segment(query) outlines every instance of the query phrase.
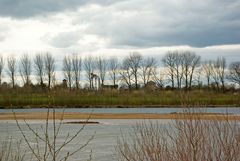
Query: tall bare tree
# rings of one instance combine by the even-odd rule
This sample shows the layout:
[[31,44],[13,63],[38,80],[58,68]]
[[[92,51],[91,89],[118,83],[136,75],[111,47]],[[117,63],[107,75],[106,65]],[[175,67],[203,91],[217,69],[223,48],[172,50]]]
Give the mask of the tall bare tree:
[[77,56],[78,55],[73,55],[72,59],[73,73],[73,78],[75,81],[75,85],[78,90],[80,85],[80,81],[82,66],[82,61],[81,57]]
[[164,80],[165,74],[164,73],[160,68],[156,67],[153,69],[153,73],[152,73],[153,75],[153,79],[156,84],[157,87],[159,88],[163,88],[164,86]]
[[129,90],[130,89],[132,88],[132,76],[133,74],[130,67],[130,63],[128,58],[124,58],[122,64],[120,68],[119,73],[121,77],[121,80],[125,83],[127,84]]
[[219,57],[219,59],[218,57],[215,65],[215,69],[218,71],[216,71],[219,77],[221,83],[222,89],[225,89],[225,74],[226,70],[225,72],[226,68],[226,59],[223,57]]
[[72,65],[73,65],[72,62],[72,58],[68,55],[69,56],[65,56],[63,60],[63,72],[65,77],[66,77],[68,85],[70,90],[72,89],[72,76],[73,78],[72,73],[73,68]]
[[219,70],[215,67],[216,61],[214,61],[213,64],[212,69],[212,73],[211,73],[214,84],[214,86],[216,86],[218,90],[220,89],[219,85],[220,87],[220,80],[217,70]]
[[174,70],[174,74],[176,78],[178,90],[179,89],[182,87],[183,73],[184,70],[183,65],[183,56],[181,52],[177,50],[175,51],[173,51],[174,56],[175,54],[174,68],[173,66]]
[[206,61],[202,63],[202,68],[203,72],[206,77],[207,83],[207,87],[210,88],[210,84],[211,78],[213,67],[213,62],[211,61]]
[[93,57],[91,56],[89,56],[84,59],[84,63],[83,66],[84,64],[84,69],[86,73],[87,78],[89,82],[89,87],[91,91],[93,88],[93,81],[92,77],[95,69],[95,61]]
[[108,67],[108,61],[106,59],[99,57],[98,57],[96,61],[96,68],[98,72],[98,76],[99,76],[101,82],[101,86],[105,85],[104,84],[106,74]]
[[182,51],[175,50],[173,51],[168,51],[166,55],[163,57],[162,61],[165,67],[167,68],[168,74],[167,74],[169,78],[173,88],[175,87],[175,80],[177,83],[177,87],[179,90],[182,86],[182,82],[184,77],[184,52]]
[[10,56],[9,58],[8,56],[7,64],[7,68],[8,66],[7,71],[7,72],[11,80],[12,86],[12,88],[15,88],[15,79],[17,66],[16,62],[16,58],[14,56]]
[[131,68],[131,72],[134,78],[135,89],[138,89],[138,82],[139,72],[142,60],[143,59],[141,54],[137,52],[132,52],[134,53],[130,53],[128,57],[125,59],[128,59],[130,70]]
[[34,67],[37,78],[38,81],[42,88],[44,87],[44,56],[41,54],[37,54],[34,58]]
[[55,73],[55,60],[53,56],[48,51],[45,55],[44,60],[45,73],[46,73],[48,81],[48,88],[50,91],[51,87],[51,84],[53,77]]
[[140,67],[141,69],[141,74],[140,74],[142,78],[144,86],[146,86],[146,85],[151,79],[151,78],[153,75],[154,70],[157,64],[157,63],[156,59],[155,59],[151,57],[152,58],[144,58],[142,62]]
[[119,63],[117,58],[110,58],[109,61],[109,67],[108,65],[109,69],[109,74],[113,82],[114,87],[116,84],[117,77],[119,69]]
[[0,55],[0,87],[2,83],[2,75],[4,67],[4,61],[3,56]]
[[30,77],[32,68],[31,59],[30,59],[28,54],[25,54],[21,57],[20,62],[20,73],[23,80],[24,85],[28,86],[28,84],[29,86],[31,82]]
[[229,70],[228,79],[232,82],[237,83],[240,87],[240,61],[236,62],[232,62],[229,66]]
[[167,69],[168,73],[168,77],[170,78],[172,88],[176,87],[175,86],[175,82],[174,79],[175,73],[174,75],[175,71],[175,67],[176,55],[174,52],[168,51],[164,57],[163,57],[162,61],[164,65]]
[[193,75],[195,70],[200,64],[200,58],[201,60],[200,56],[196,55],[194,52],[186,51],[182,53],[183,61],[182,61],[184,75],[185,83],[185,87],[186,89],[191,88],[193,79]]
[[216,85],[218,90],[220,89],[220,85],[221,83],[221,88],[224,89],[225,87],[225,77],[226,63],[226,59],[222,57],[218,57],[220,58],[217,58],[217,60],[213,62],[212,77]]

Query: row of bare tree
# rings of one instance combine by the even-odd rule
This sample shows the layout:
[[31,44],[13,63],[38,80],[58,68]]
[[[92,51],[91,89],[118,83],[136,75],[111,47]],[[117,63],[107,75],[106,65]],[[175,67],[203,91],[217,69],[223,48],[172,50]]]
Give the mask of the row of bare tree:
[[[17,59],[13,56],[11,56],[7,58],[6,69],[7,74],[10,78],[13,89],[14,88],[16,84],[16,78],[17,72],[19,72],[21,76],[24,86],[27,86],[31,84],[32,68],[34,67],[36,77],[39,82],[40,86],[45,86],[44,81],[46,77],[47,79],[47,85],[50,90],[52,80],[55,70],[55,60],[53,56],[49,53],[44,54],[46,55],[42,55],[40,54],[36,55],[33,61],[33,63],[31,59],[28,54],[27,56],[26,54],[21,57],[19,63],[17,63]],[[2,56],[0,56],[0,84],[2,84],[3,71],[5,63],[5,62]]]
[[[143,57],[140,53],[134,52],[123,58],[121,63],[117,57],[113,57],[109,59],[105,59],[101,57],[96,57],[88,56],[83,59],[78,55],[66,55],[63,60],[63,66],[62,70],[68,86],[70,89],[74,88],[79,89],[82,81],[87,79],[89,89],[93,89],[93,82],[97,77],[101,88],[105,85],[106,80],[110,81],[112,86],[115,86],[119,84],[124,85],[129,89],[133,88],[138,89],[140,85],[145,86],[150,82],[154,82],[155,86],[162,87],[167,84],[172,88],[179,88],[191,89],[194,83],[199,85],[205,82],[209,89],[213,83],[217,89],[224,89],[226,81],[240,85],[240,62],[232,62],[227,69],[226,58],[220,57],[215,60],[210,60],[201,62],[201,57],[193,52],[187,51],[177,51],[170,51],[165,54],[161,61],[165,67],[161,67],[156,59],[152,57]],[[38,84],[44,88],[46,86],[51,90],[53,80],[55,79],[56,65],[56,61],[52,54],[48,53],[42,54],[36,54],[32,61],[29,55],[26,54],[22,56],[18,63],[16,58],[12,56],[8,57],[6,61],[6,72],[11,81],[11,84],[14,89],[16,82],[16,76],[18,72],[22,79],[24,86],[29,86],[32,82],[31,78],[34,74],[38,82]],[[5,63],[5,61],[1,55],[0,58],[0,84],[2,84],[3,71]],[[86,76],[83,80],[81,76],[83,71]]]
[[[202,62],[201,61],[201,57],[197,55],[193,52],[185,51],[172,51],[167,53],[163,59],[163,62],[168,71],[168,75],[169,79],[171,82],[172,87],[182,88],[183,86],[187,89],[192,87],[193,82],[194,78],[194,73],[195,75],[195,79],[198,83],[201,82],[200,78],[204,78],[206,83],[207,81],[207,86],[209,89],[212,83],[218,88],[219,90],[221,86],[223,90],[225,87],[225,82],[226,78],[230,81],[236,83],[240,85],[240,62],[237,62],[231,63],[228,70],[227,69],[226,59],[224,57],[220,57],[215,60],[210,60]],[[205,78],[200,76],[202,75],[206,77]],[[174,85],[176,81],[177,85]]]

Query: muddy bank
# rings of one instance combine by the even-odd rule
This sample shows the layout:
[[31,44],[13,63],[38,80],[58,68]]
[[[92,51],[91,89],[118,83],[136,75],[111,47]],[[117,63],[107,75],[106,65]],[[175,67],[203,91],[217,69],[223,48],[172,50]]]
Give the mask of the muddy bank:
[[125,114],[117,113],[66,113],[55,113],[55,116],[53,116],[53,113],[49,113],[49,117],[46,112],[45,114],[44,112],[39,113],[35,112],[37,113],[17,113],[16,112],[15,117],[13,113],[0,113],[0,120],[14,120],[16,116],[17,120],[24,120],[22,119],[31,120],[39,120],[48,118],[51,119],[55,118],[56,119],[65,119],[63,120],[78,119],[190,119],[194,117],[195,118],[211,120],[222,120],[227,119],[231,120],[235,119],[240,120],[240,115],[234,115],[230,114],[226,115],[218,113],[179,113],[159,114],[152,114],[132,113],[123,113]]

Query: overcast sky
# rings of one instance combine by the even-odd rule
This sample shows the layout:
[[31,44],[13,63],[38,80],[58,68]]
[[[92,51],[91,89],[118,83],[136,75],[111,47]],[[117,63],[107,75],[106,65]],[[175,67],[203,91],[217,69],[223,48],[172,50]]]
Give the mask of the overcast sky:
[[59,61],[65,53],[78,53],[84,55],[88,54],[113,56],[111,55],[122,56],[132,51],[140,51],[144,56],[153,55],[163,55],[167,50],[176,49],[188,49],[194,51],[205,59],[208,58],[212,59],[218,56],[225,56],[229,61],[236,60],[240,60],[240,0],[204,0],[198,1],[194,0],[0,0],[0,54],[5,56],[14,54],[18,56],[23,53],[29,53],[33,55],[38,52],[50,51]]

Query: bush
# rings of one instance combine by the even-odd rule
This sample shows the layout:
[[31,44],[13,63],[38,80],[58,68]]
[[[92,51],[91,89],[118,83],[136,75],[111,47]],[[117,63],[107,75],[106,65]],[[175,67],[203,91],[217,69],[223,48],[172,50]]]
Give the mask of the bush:
[[[50,110],[48,107],[45,125],[44,126],[46,127],[41,127],[39,132],[39,129],[35,129],[29,124],[24,119],[24,125],[26,129],[27,127],[27,131],[22,128],[25,128],[21,126],[14,112],[14,115],[18,129],[19,129],[26,144],[30,152],[35,160],[40,161],[49,161],[47,160],[56,161],[66,161],[70,160],[72,156],[76,154],[85,148],[90,142],[90,141],[94,139],[94,135],[88,137],[90,138],[86,140],[85,139],[84,143],[78,141],[80,133],[84,130],[87,124],[85,123],[77,129],[74,133],[70,134],[69,132],[64,132],[64,142],[59,142],[59,136],[61,133],[62,129],[62,125],[64,124],[63,120],[64,116],[64,112],[62,113],[61,118],[60,120],[57,120],[56,117],[55,109]],[[74,150],[63,153],[63,149],[68,148],[66,147],[73,143],[73,142],[77,143],[78,147],[74,147]],[[33,135],[34,139],[28,138],[27,133],[28,132],[29,132]],[[92,151],[89,156],[89,160],[91,160],[92,155]],[[1,160],[0,158],[0,161],[9,161],[5,159]],[[84,122],[86,122],[90,119],[90,115],[89,118]],[[13,161],[21,161],[19,160],[10,160]]]
[[0,161],[24,161],[25,159],[25,157],[26,151],[23,151],[23,148],[21,148],[22,144],[22,141],[20,140],[16,142],[14,142],[12,138],[8,138],[8,137],[3,141],[1,141],[0,148]]
[[228,120],[227,118],[224,120],[201,120],[197,115],[192,115],[192,119],[179,120],[178,118],[167,127],[160,126],[160,123],[146,122],[142,123],[133,128],[133,132],[129,138],[123,137],[118,140],[117,153],[119,160],[126,161],[124,160],[139,161],[218,161],[240,161],[240,128],[237,120]]

